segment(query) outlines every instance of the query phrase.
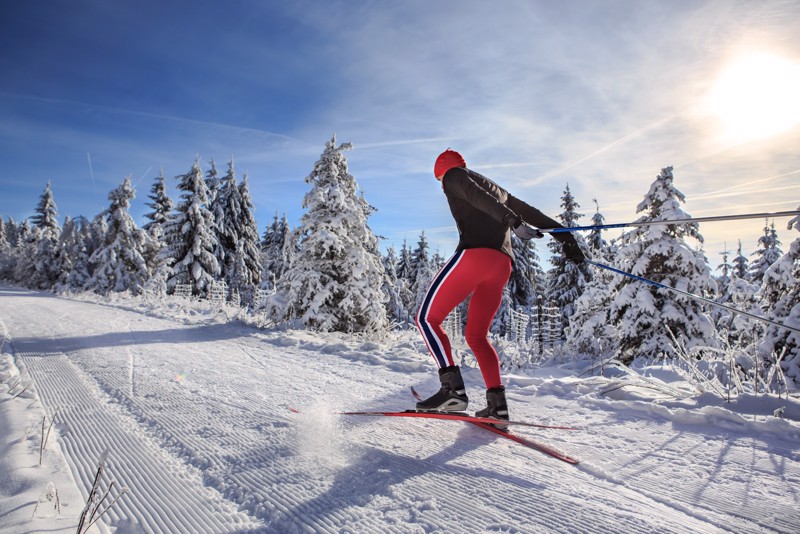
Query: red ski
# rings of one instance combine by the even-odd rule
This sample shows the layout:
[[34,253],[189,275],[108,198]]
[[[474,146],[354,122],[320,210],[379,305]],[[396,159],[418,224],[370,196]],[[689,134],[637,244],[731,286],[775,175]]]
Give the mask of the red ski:
[[[507,430],[495,427],[496,420],[492,419],[488,421],[478,421],[474,419],[487,419],[485,418],[474,418],[471,420],[467,419],[468,422],[478,427],[514,441],[520,444],[548,455],[557,459],[576,466],[580,461],[565,454],[552,447],[512,433]],[[421,395],[412,387],[410,391],[417,401],[422,399]],[[574,429],[570,427],[544,426],[546,428]],[[543,426],[539,425],[528,424],[528,426]],[[509,421],[508,424],[514,424]]]
[[573,465],[577,465],[579,460],[563,453],[552,447],[512,433],[497,428],[491,424],[476,422],[470,422],[474,425],[503,437],[507,438],[520,444],[548,455],[557,459]]
[[[461,412],[426,412],[410,410],[406,411],[364,411],[334,412],[339,415],[356,416],[372,416],[421,418],[451,420],[480,424],[497,424],[497,419],[479,417]],[[577,430],[576,428],[564,426],[547,425],[521,421],[503,421],[504,424],[537,428],[546,429]]]

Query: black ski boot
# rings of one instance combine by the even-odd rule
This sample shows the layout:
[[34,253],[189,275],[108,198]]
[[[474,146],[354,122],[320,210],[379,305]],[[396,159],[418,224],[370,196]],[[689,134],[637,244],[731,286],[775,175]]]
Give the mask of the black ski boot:
[[465,386],[458,366],[450,366],[439,369],[439,376],[441,384],[440,390],[435,394],[427,399],[421,401],[416,404],[416,409],[420,411],[432,411],[455,412],[467,410],[468,402]]
[[[486,417],[495,419],[509,421],[509,414],[505,394],[505,389],[503,385],[497,388],[488,389],[486,393],[487,403],[487,407],[475,413],[476,417]],[[494,426],[501,430],[507,430],[508,424],[495,424]]]

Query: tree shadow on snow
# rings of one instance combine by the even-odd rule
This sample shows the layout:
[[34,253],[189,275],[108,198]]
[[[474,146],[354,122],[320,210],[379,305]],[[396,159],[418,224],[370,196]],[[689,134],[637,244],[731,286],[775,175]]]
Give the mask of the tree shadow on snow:
[[249,335],[242,328],[234,325],[220,324],[181,327],[159,330],[150,330],[110,332],[93,335],[53,338],[46,334],[41,337],[17,337],[13,339],[15,349],[19,352],[26,352],[28,357],[40,352],[42,356],[92,349],[155,344],[180,344],[224,341]]

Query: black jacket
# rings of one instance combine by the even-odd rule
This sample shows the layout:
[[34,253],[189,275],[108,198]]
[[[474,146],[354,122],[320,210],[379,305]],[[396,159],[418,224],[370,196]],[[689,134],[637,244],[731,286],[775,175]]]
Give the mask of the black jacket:
[[[518,199],[497,184],[477,172],[461,167],[456,167],[447,171],[442,179],[442,185],[459,232],[460,239],[457,250],[476,248],[492,248],[503,252],[514,260],[514,255],[511,243],[511,226],[520,219],[533,227],[544,229],[562,227],[559,223],[547,216],[537,209]],[[567,233],[550,234],[564,244],[570,246],[575,243],[574,237]]]

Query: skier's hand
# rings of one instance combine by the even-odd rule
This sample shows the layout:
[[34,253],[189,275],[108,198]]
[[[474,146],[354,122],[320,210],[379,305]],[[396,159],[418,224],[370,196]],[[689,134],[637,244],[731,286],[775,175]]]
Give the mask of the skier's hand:
[[567,241],[562,244],[562,247],[564,254],[569,261],[571,261],[577,265],[581,264],[585,261],[585,257],[579,246],[575,240],[571,239],[572,240]]
[[538,239],[544,237],[544,234],[540,231],[529,226],[525,224],[520,221],[511,229],[520,240],[527,241],[531,239]]

